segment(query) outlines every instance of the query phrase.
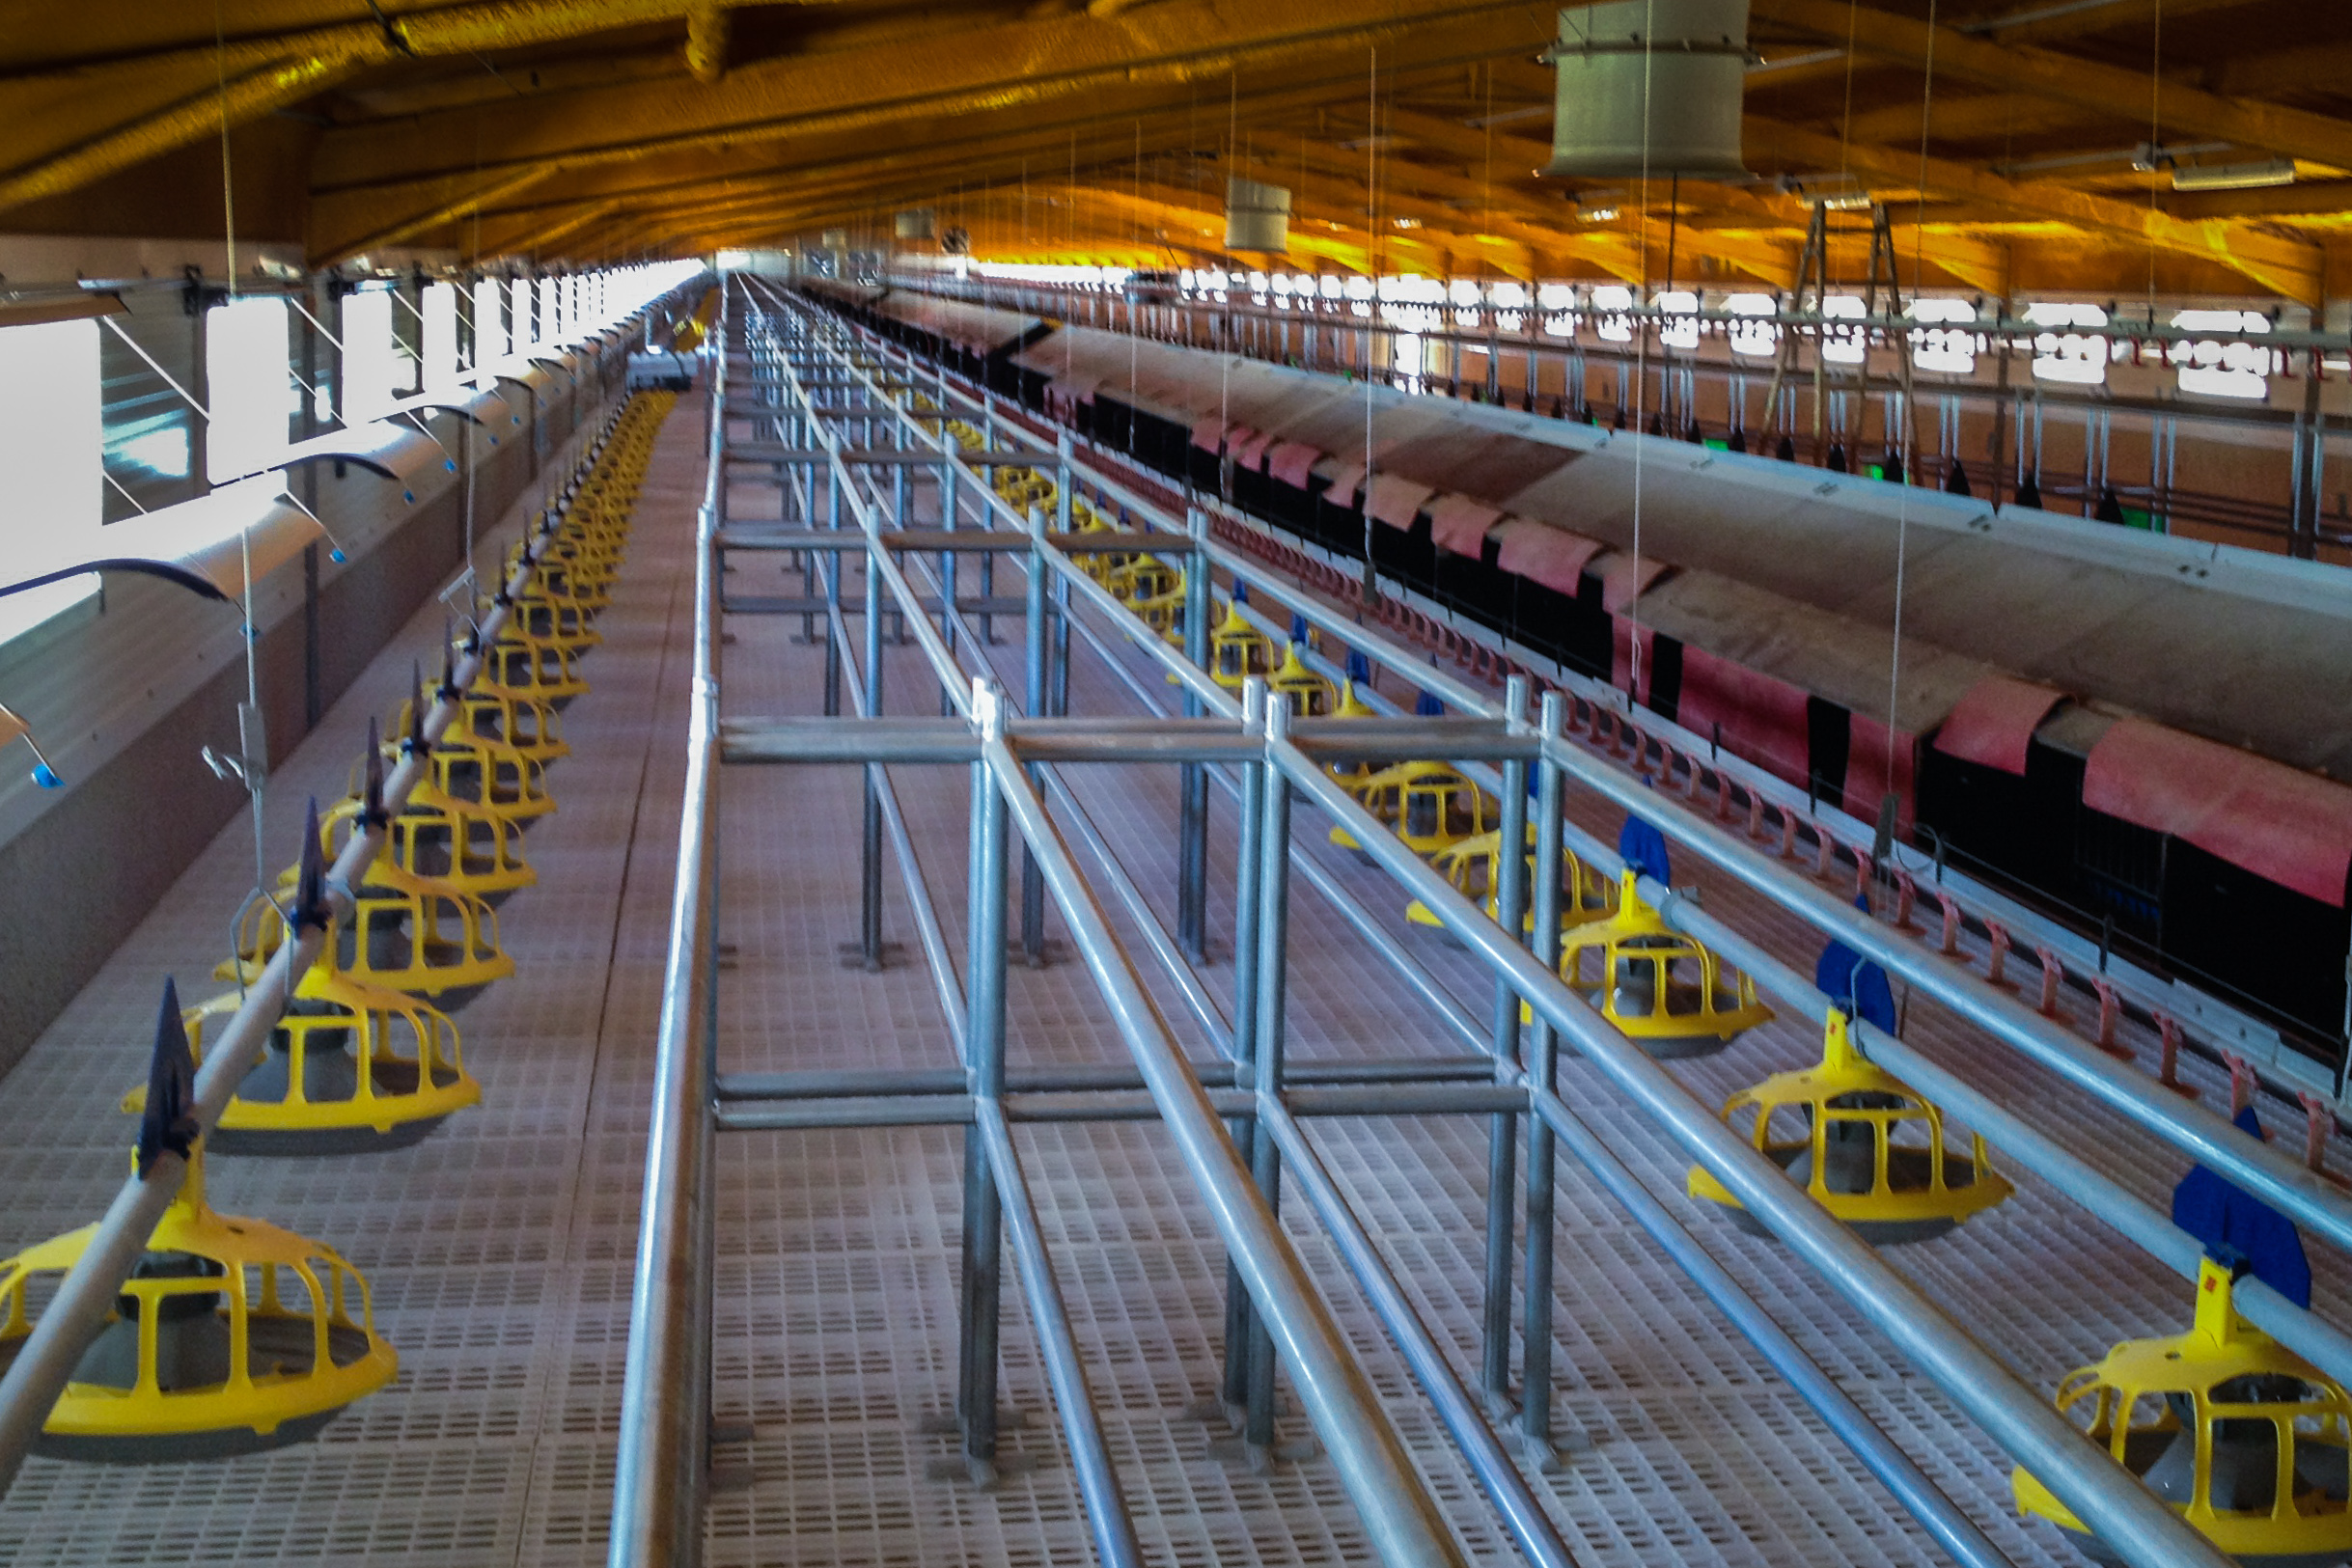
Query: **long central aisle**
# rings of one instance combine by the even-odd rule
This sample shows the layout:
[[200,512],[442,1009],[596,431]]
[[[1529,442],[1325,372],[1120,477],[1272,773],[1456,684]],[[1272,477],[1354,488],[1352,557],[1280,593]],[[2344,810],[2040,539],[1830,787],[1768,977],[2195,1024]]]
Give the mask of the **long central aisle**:
[[[602,1559],[654,1035],[678,816],[692,617],[693,513],[703,481],[701,404],[685,394],[661,430],[635,513],[626,563],[581,671],[593,687],[561,716],[572,753],[548,773],[560,811],[529,833],[525,851],[540,879],[497,912],[517,971],[455,1016],[484,1098],[410,1150],[320,1160],[217,1156],[208,1163],[210,1198],[221,1213],[264,1218],[335,1246],[370,1279],[377,1324],[401,1358],[396,1385],[346,1412],[315,1442],[246,1459],[131,1468],[31,1460],[0,1507],[0,1561],[14,1565],[287,1562],[576,1565]],[[0,1087],[0,1252],[93,1220],[119,1186],[135,1125],[116,1104],[144,1076],[164,976],[192,1003],[225,988],[209,977],[255,863],[251,830],[239,815]],[[431,671],[444,616],[436,602],[417,616],[270,780],[266,843],[271,872],[294,856],[306,797],[340,798],[372,715],[387,719],[408,691],[412,660]],[[485,563],[514,536],[520,510],[480,551]],[[549,460],[547,479],[569,472],[569,452]]]

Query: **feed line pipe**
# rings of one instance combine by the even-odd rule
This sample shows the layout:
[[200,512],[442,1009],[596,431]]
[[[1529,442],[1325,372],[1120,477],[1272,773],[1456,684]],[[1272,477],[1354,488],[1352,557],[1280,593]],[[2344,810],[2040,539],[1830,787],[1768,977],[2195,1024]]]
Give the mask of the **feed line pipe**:
[[[152,1162],[146,1174],[128,1176],[97,1224],[89,1245],[63,1279],[0,1383],[0,1496],[8,1491],[91,1339],[97,1334],[162,1217],[180,1190],[189,1165],[184,1157],[165,1149]],[[191,1114],[202,1137],[209,1134],[243,1079],[261,1058],[293,993],[295,982],[324,951],[327,927],[297,924],[249,987],[242,1006],[208,1049],[195,1080]],[[385,842],[385,826],[361,820],[323,878],[326,898],[334,921],[347,920],[353,908],[351,888],[362,880]],[[397,813],[428,772],[429,752],[457,716],[457,701],[438,695],[424,720],[425,751],[401,757],[384,782],[385,819]],[[502,594],[480,625],[481,646],[458,661],[451,682],[461,695],[485,666],[486,652],[512,618],[513,601],[537,574],[538,557],[532,552],[509,575]],[[549,521],[529,538],[534,545],[552,536],[560,524]]]
[[710,1053],[714,1004],[719,672],[715,534],[724,498],[728,291],[722,283],[721,318],[716,328],[705,499],[697,513],[694,645],[688,757],[659,1022],[623,1378],[608,1553],[609,1568],[663,1568],[701,1561],[706,1435],[707,1261],[711,1253],[709,1173],[714,1100]]
[[[1834,1286],[2006,1452],[2043,1481],[2103,1542],[2134,1568],[2222,1568],[2231,1560],[2082,1436],[2047,1399],[2029,1388],[1869,1248],[1831,1217],[1629,1039],[1607,1026],[1576,993],[1426,865],[1287,740],[1269,740],[1270,757],[1295,787],[1355,836],[1372,857],[1524,998],[1593,1067],[1663,1128],[1685,1154],[1714,1174],[1754,1216]],[[1571,1137],[1573,1118],[1561,1096],[1543,1085],[1530,1084],[1532,1107],[1561,1137]],[[1546,739],[1544,759],[1558,766],[1558,749]]]
[[[1912,984],[2159,1138],[2343,1247],[2352,1248],[2352,1200],[2279,1147],[2254,1142],[2210,1111],[2183,1105],[2128,1066],[2117,1063],[2042,1017],[2027,1004],[1987,987],[1887,933],[1884,927],[1721,828],[1680,809],[1661,810],[1661,797],[1557,738],[1549,743],[1571,777],[1629,812],[1645,815],[1702,857]],[[1343,619],[1260,564],[1213,541],[1205,546],[1214,563],[1249,579],[1257,591],[1465,713],[1500,718],[1496,698],[1380,637],[1375,629]],[[1093,469],[1088,481],[1152,519],[1167,522],[1165,507]]]

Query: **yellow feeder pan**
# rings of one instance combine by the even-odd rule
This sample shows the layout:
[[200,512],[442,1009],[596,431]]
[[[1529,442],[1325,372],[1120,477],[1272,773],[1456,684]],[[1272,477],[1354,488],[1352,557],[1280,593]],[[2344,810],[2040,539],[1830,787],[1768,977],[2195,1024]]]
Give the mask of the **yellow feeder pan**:
[[[496,913],[486,903],[448,882],[411,874],[380,856],[354,894],[355,908],[349,920],[335,923],[334,962],[338,970],[369,985],[425,998],[446,1013],[459,1010],[491,983],[513,974],[513,959],[500,946]],[[276,905],[258,899],[248,904],[238,922],[235,956],[215,967],[215,978],[253,983],[285,941],[285,922]],[[291,878],[280,876],[281,894],[291,886]]]
[[[438,796],[468,804],[502,820],[525,828],[559,809],[546,784],[544,764],[502,743],[463,736],[455,721],[428,756],[429,784]],[[412,722],[413,702],[404,702],[398,718],[398,728],[415,736],[420,733]],[[398,755],[397,750],[386,748],[387,755]]]
[[1123,602],[1130,604],[1158,597],[1177,586],[1180,574],[1154,556],[1139,555],[1126,558],[1107,573],[1104,584],[1114,595]]
[[[412,791],[403,809],[388,822],[384,859],[411,875],[437,880],[494,907],[514,891],[536,884],[536,873],[523,858],[521,826],[442,793],[428,777]],[[345,799],[328,810],[327,828],[355,819],[363,809],[359,799]]]
[[484,677],[507,691],[527,693],[554,704],[558,709],[590,690],[589,683],[575,673],[572,649],[560,643],[543,641],[510,623],[484,652]]
[[[1501,841],[1500,828],[1450,846],[1431,857],[1431,864],[1466,897],[1480,901],[1489,920],[1499,919],[1495,864]],[[1608,918],[1616,908],[1616,886],[1585,865],[1573,851],[1562,848],[1561,917],[1563,928]],[[1407,906],[1408,922],[1437,929],[1453,940],[1436,914],[1417,898]],[[1536,830],[1532,822],[1526,829],[1527,865],[1532,879]],[[1534,929],[1533,887],[1522,922],[1523,935],[1532,936]]]
[[1337,696],[1330,681],[1302,663],[1300,645],[1293,642],[1287,645],[1283,661],[1268,679],[1269,692],[1287,701],[1293,717],[1324,717],[1333,715]]
[[[427,997],[444,1011],[457,1011],[492,982],[513,974],[513,960],[500,946],[496,915],[486,902],[450,882],[415,874],[395,864],[388,844],[363,875],[349,918],[335,922],[331,954],[336,970],[367,985]],[[331,826],[307,835],[303,862],[280,877],[278,900],[250,899],[238,918],[235,955],[216,969],[215,977],[251,984],[286,940],[287,909],[301,911],[321,907],[309,886],[331,850]],[[362,813],[380,810],[379,761],[371,756],[370,777],[361,800],[346,819],[356,825]]]
[[1588,998],[1607,1021],[1653,1057],[1672,1058],[1709,1054],[1775,1015],[1757,998],[1753,979],[1742,973],[1728,979],[1716,954],[1668,926],[1638,894],[1638,873],[1629,870],[1620,878],[1616,915],[1571,928],[1563,944],[1562,978]]
[[602,636],[590,626],[587,613],[567,600],[553,599],[543,592],[527,592],[515,598],[512,609],[513,623],[526,635],[541,642],[561,645],[575,654],[602,644]]
[[[2234,1313],[2231,1272],[2209,1257],[2200,1263],[2194,1326],[2185,1335],[2121,1341],[2099,1363],[2075,1370],[2061,1383],[2055,1404],[2075,1425],[2217,1547],[2242,1563],[2276,1568],[2333,1568],[2352,1554],[2352,1511],[2347,1510],[2348,1471],[2352,1471],[2352,1405],[2343,1389]],[[2016,1507],[2062,1527],[2096,1561],[2117,1560],[2039,1480],[2020,1466],[2011,1473]]]
[[[259,1220],[222,1217],[206,1204],[202,1151],[182,1135],[163,1142],[190,1160],[182,1188],[158,1223],[101,1331],[85,1352],[33,1446],[54,1457],[121,1462],[210,1459],[275,1448],[312,1437],[348,1404],[390,1384],[398,1371],[397,1354],[373,1325],[369,1289],[361,1276],[331,1248]],[[28,1307],[79,1260],[98,1232],[95,1224],[38,1245],[0,1264],[0,1373],[19,1355],[32,1330]],[[164,1097],[184,1106],[188,1052],[175,994],[167,987],[163,1012],[176,1044],[178,1086]],[[165,1042],[159,1039],[156,1082],[165,1087]],[[185,1130],[181,1110],[167,1119]]]
[[1186,586],[1183,574],[1175,572],[1170,586],[1156,593],[1127,598],[1128,606],[1149,629],[1163,638],[1181,643],[1182,637],[1182,619],[1186,595]]
[[610,586],[614,573],[582,566],[577,561],[542,557],[537,564],[536,576],[545,596],[553,602],[574,606],[591,619],[611,605]]
[[[430,766],[410,792],[401,811],[386,823],[386,847],[379,857],[411,875],[442,881],[494,907],[516,890],[536,884],[536,874],[523,858],[521,822],[444,790]],[[371,720],[370,749],[363,758],[364,782],[355,781],[347,796],[330,809],[323,831],[324,847],[331,856],[337,849],[334,825],[381,819],[383,764],[393,752],[376,744],[376,729]],[[412,720],[421,700],[413,695],[403,715],[410,720],[401,752],[412,755],[423,748],[422,732]]]
[[[210,1142],[223,1152],[266,1155],[322,1155],[405,1147],[419,1142],[453,1113],[480,1103],[481,1085],[463,1068],[456,1025],[443,1012],[401,993],[360,983],[336,969],[333,943],[302,979],[264,1054],[229,1101]],[[226,1025],[245,1000],[232,991],[182,1014],[200,1062],[207,1032]],[[137,1089],[124,1099],[123,1109],[135,1114],[145,1108],[146,1090]]]
[[463,742],[486,742],[505,746],[518,755],[544,765],[569,755],[570,749],[562,737],[560,724],[552,705],[540,700],[494,691],[468,690],[459,697],[455,716],[444,739],[455,737]]
[[[1400,840],[1425,858],[1487,831],[1488,800],[1450,765],[1428,761],[1406,761],[1344,783],[1370,812],[1389,825]],[[1362,853],[1361,847],[1344,828],[1334,827],[1328,835],[1332,843]]]
[[[1874,1246],[1928,1240],[2005,1200],[2014,1190],[2007,1180],[1990,1169],[1983,1139],[1975,1136],[1968,1157],[1946,1149],[1940,1110],[1855,1050],[1846,1015],[1833,1011],[1827,1027],[1823,1058],[1816,1067],[1776,1075],[1729,1098],[1722,1115],[1835,1217]],[[1733,1196],[1707,1170],[1694,1166],[1686,1178],[1689,1195],[1730,1208],[1747,1228],[1761,1230]]]
[[1266,676],[1273,669],[1272,645],[1265,635],[1244,618],[1235,602],[1228,600],[1210,639],[1210,674],[1219,686],[1237,693],[1250,676]]

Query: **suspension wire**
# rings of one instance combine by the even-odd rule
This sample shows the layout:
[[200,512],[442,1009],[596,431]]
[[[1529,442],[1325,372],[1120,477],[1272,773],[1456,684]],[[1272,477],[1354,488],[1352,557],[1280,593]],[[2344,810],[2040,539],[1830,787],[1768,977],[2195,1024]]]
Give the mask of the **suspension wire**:
[[[1627,589],[1628,631],[1628,711],[1638,702],[1644,679],[1639,596],[1642,583],[1644,470],[1646,437],[1640,415],[1646,397],[1646,352],[1650,330],[1645,310],[1636,383],[1631,519],[1632,575]],[[1635,300],[1638,306],[1646,306],[1651,165],[1651,133],[1655,0],[1646,0],[1643,30],[1643,124]]]
[[[1885,797],[1895,796],[1895,744],[1900,707],[1899,689],[1907,554],[1908,494],[1917,481],[1918,454],[1914,440],[1904,453],[1904,468],[1897,497],[1897,527],[1890,660],[1890,678],[1885,754]],[[1919,300],[1923,273],[1924,213],[1932,114],[1934,53],[1939,0],[1928,0],[1919,174],[1915,203],[1913,300]],[[1909,385],[1904,391],[1906,435],[1917,428]],[[1903,341],[1906,368],[1910,351],[1907,341]]]
[[[266,756],[256,758],[246,752],[247,741],[262,737],[258,671],[259,629],[256,620],[250,523],[239,531],[242,586],[240,636],[243,646],[246,679],[246,702],[238,724],[238,752],[241,780],[248,793],[254,847],[256,894],[266,898],[266,854],[264,837],[264,795]],[[227,290],[231,301],[236,301],[238,281],[235,242],[234,173],[229,104],[226,91],[225,36],[220,0],[214,0],[216,81],[219,110]],[[208,450],[216,427],[208,414],[205,435]],[[208,333],[203,339],[208,363],[211,349]],[[201,287],[196,301],[199,312],[205,309]]]
[[[2152,163],[2156,151],[2161,146],[2161,112],[2162,0],[2155,0],[2152,9],[2150,77],[2151,81],[2149,144]],[[2158,250],[2151,224],[2148,250],[2148,302],[2150,326],[2154,324],[2157,287]],[[2151,217],[2160,211],[2157,184],[2151,180],[2148,189],[2148,205]]]
[[[1375,43],[1369,48],[1367,156],[1367,227],[1364,258],[1371,288],[1365,340],[1365,430],[1363,490],[1367,517],[1366,532],[1367,558],[1365,583],[1367,590],[1376,590],[1377,574],[1370,553],[1371,524],[1369,512],[1371,497],[1373,448],[1373,402],[1371,383],[1373,330],[1380,318],[1381,307],[1376,249],[1379,244],[1377,69],[1377,48]],[[1394,371],[1397,340],[1393,334],[1390,341],[1392,368]],[[1364,609],[1370,612],[1374,593],[1367,592]]]

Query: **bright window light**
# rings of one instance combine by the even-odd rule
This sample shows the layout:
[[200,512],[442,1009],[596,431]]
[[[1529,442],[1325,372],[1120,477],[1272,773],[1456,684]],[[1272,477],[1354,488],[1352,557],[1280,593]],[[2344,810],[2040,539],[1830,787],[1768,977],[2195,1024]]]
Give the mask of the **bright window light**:
[[[1860,365],[1865,362],[1867,354],[1867,339],[1863,328],[1824,326],[1820,348],[1821,356],[1826,362]],[[1868,310],[1862,297],[1850,294],[1826,295],[1821,304],[1821,316],[1828,320],[1867,320]]]
[[290,370],[289,308],[281,296],[249,296],[210,310],[206,320],[206,399],[210,418],[206,429],[208,477],[216,484],[262,472],[280,461],[291,439],[291,422],[299,409],[301,392]]
[[1685,290],[1670,290],[1657,294],[1654,301],[1657,308],[1667,316],[1662,324],[1661,340],[1668,348],[1695,350],[1699,345],[1700,324],[1696,315],[1700,305],[1696,293]]
[[[1729,344],[1732,354],[1754,357],[1768,357],[1777,350],[1781,330],[1775,320],[1736,320],[1729,325]],[[1748,317],[1770,317],[1777,312],[1777,303],[1771,294],[1744,292],[1728,295],[1723,307],[1733,316]]]
[[2036,378],[2095,386],[2104,382],[2109,358],[2104,339],[2051,329],[2107,325],[2106,311],[2094,305],[2043,301],[2030,305],[2024,318],[2041,330],[2034,335],[2033,373]]
[[1632,338],[1631,322],[1622,313],[1630,309],[1633,303],[1632,289],[1620,285],[1596,286],[1591,292],[1591,304],[1598,316],[1595,329],[1605,342],[1629,343]]
[[[7,474],[8,504],[0,509],[0,554],[22,556],[37,542],[44,556],[74,535],[96,537],[100,530],[103,477],[102,401],[97,321],[85,319],[0,329],[0,473]],[[0,644],[97,594],[98,577],[91,573],[0,598]]]
[[457,346],[457,289],[447,282],[429,285],[422,292],[422,339],[424,390],[442,393],[458,385],[460,373]]
[[539,280],[536,344],[549,344],[560,342],[563,330],[560,309],[560,280],[551,277]]
[[511,314],[510,336],[510,352],[515,354],[523,353],[538,341],[533,309],[534,295],[532,282],[526,278],[512,279],[510,288]]
[[369,289],[346,295],[342,306],[344,399],[346,424],[354,426],[382,418],[398,399],[403,359],[393,340],[393,298],[386,289]]
[[1978,336],[1968,327],[1978,318],[1974,304],[1961,299],[1915,298],[1905,309],[1910,317],[1923,323],[1947,323],[1912,332],[1916,369],[1943,373],[1969,374],[1975,371]]
[[2184,310],[2173,314],[2172,325],[2188,330],[2231,335],[2233,341],[2203,339],[2172,344],[2167,355],[2177,368],[2179,389],[2186,393],[2258,400],[2266,399],[2274,350],[2243,340],[2247,336],[2267,334],[2272,326],[2267,316],[2257,312],[2234,310]]
[[509,350],[505,322],[505,305],[501,286],[496,279],[485,278],[476,281],[473,293],[473,318],[475,333],[474,366],[478,371],[507,357]]

